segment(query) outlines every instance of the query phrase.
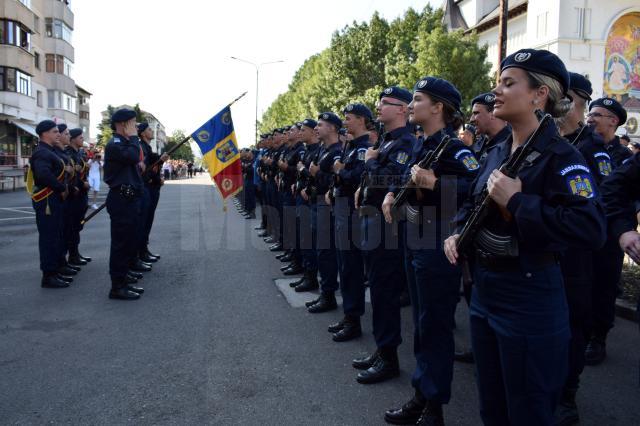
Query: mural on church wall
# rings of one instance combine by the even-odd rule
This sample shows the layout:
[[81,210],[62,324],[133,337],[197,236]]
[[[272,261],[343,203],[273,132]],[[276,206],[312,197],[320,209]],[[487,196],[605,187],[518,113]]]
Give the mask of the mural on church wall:
[[617,20],[612,27],[607,38],[605,54],[603,91],[605,95],[616,98],[629,112],[629,118],[626,127],[629,134],[633,136],[640,136],[640,13],[635,12],[624,15]]

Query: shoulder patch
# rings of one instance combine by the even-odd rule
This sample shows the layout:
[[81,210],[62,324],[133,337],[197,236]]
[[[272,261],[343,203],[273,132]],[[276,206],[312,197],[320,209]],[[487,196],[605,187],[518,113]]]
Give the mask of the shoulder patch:
[[474,154],[468,149],[461,149],[455,154],[454,158],[462,162],[465,167],[468,171],[473,171],[478,170],[480,166]]
[[579,172],[567,175],[565,179],[571,193],[575,195],[581,196],[587,198],[595,198],[595,191],[592,176],[587,172]]
[[357,152],[357,156],[358,160],[363,161],[365,160],[365,156],[367,149],[368,148],[359,148]]
[[396,157],[395,161],[400,164],[402,165],[406,164],[407,161],[409,157],[407,153],[403,151],[399,151]]
[[612,173],[613,167],[610,158],[607,154],[603,153],[596,153],[594,156],[598,168],[598,172],[603,176],[608,176]]
[[121,143],[121,142],[120,138],[116,137],[114,137],[113,140],[114,143]]
[[590,171],[586,166],[579,164],[575,164],[566,167],[560,171],[560,176],[564,176],[572,172],[583,172],[588,174]]

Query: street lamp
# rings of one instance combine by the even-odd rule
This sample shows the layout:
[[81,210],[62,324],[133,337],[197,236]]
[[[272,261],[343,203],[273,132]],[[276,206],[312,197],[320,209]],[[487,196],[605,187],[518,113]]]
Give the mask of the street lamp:
[[258,102],[259,80],[259,70],[260,66],[271,64],[280,63],[284,62],[284,60],[271,61],[267,62],[260,63],[256,63],[246,60],[232,56],[231,55],[231,59],[246,63],[251,65],[255,67],[256,73],[256,83],[255,106],[255,129],[256,147],[259,139],[258,136],[258,119],[257,121],[258,113]]

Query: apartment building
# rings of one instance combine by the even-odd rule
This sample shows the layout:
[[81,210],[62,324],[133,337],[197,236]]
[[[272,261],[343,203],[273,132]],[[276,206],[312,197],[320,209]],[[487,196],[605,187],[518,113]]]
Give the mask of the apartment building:
[[81,127],[88,131],[90,126],[88,101],[91,95],[88,91],[77,86],[73,77],[73,68],[75,61],[73,42],[74,17],[69,0],[0,0],[0,172],[9,169],[21,169],[26,165],[38,138],[34,128],[40,120],[51,119],[72,127]]

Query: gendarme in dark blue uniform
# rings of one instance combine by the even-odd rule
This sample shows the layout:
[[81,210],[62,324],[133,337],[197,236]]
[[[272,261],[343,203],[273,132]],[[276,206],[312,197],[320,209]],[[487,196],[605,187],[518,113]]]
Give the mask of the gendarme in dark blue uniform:
[[[141,211],[141,198],[144,188],[138,163],[144,160],[138,137],[133,135],[125,136],[116,132],[105,148],[104,171],[104,180],[109,187],[106,204],[111,220],[111,245],[109,267],[112,284],[110,298],[127,299],[139,298],[139,294],[129,290],[126,283],[127,273],[131,262],[135,259],[139,240],[138,234],[139,218]],[[123,123],[135,119],[135,112],[127,109],[122,109],[115,112],[112,118],[112,123]],[[135,122],[133,128],[135,132]]]

